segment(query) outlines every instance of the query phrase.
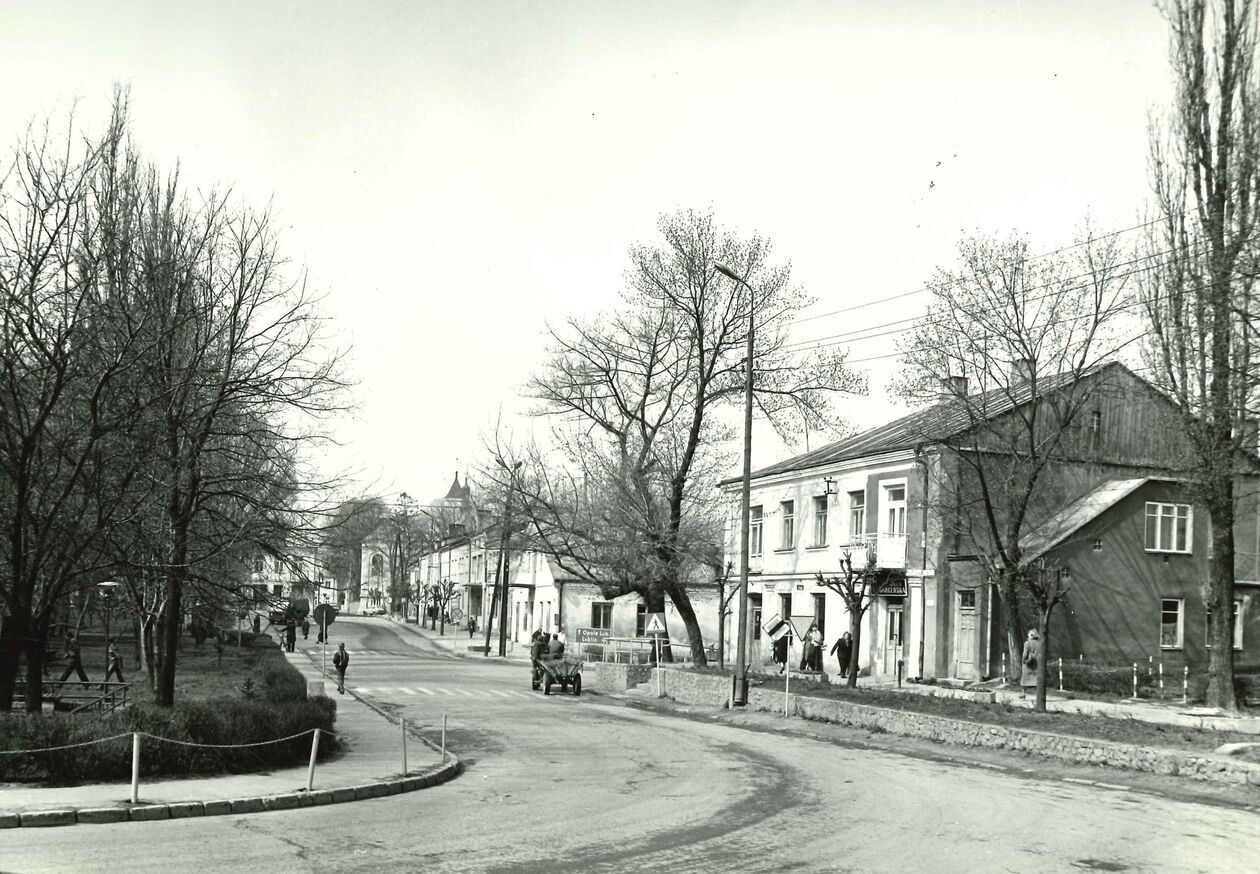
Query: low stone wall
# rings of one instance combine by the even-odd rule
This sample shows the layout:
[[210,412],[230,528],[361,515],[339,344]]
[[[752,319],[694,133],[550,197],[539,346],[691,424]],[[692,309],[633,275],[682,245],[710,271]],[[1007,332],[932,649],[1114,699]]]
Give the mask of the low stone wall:
[[[1119,743],[871,706],[832,699],[817,698],[790,694],[787,701],[788,715],[958,745],[1008,749],[1076,763],[1101,765],[1151,773],[1186,776],[1215,782],[1260,784],[1260,765],[1219,756]],[[665,669],[660,672],[665,696],[686,704],[720,707],[729,700],[730,677]],[[750,688],[748,706],[756,710],[783,713],[784,692],[763,686]]]
[[646,665],[621,664],[608,662],[588,661],[583,665],[583,683],[587,689],[608,692],[623,692],[651,679],[651,668]]

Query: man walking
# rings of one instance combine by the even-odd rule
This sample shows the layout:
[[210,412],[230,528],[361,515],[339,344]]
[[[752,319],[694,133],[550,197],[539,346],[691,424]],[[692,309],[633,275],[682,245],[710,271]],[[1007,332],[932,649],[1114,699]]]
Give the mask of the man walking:
[[338,645],[338,649],[333,658],[333,663],[338,675],[338,692],[344,695],[345,676],[349,660],[349,653],[345,650],[344,641]]
[[111,641],[108,646],[108,654],[107,658],[108,666],[107,675],[105,679],[106,683],[110,682],[111,677],[116,676],[119,683],[126,683],[122,672],[121,659],[116,649],[115,643]]
[[61,675],[60,682],[65,682],[72,673],[76,673],[81,683],[87,684],[89,679],[82,665],[80,645],[76,637],[70,641],[65,658],[69,663]]

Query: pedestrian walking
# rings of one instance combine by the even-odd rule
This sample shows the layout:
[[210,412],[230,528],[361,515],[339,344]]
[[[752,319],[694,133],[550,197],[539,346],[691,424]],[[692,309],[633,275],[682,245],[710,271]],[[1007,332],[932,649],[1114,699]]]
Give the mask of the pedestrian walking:
[[469,638],[472,639],[476,633],[477,622],[475,616],[470,615],[467,624]]
[[1031,629],[1028,633],[1028,638],[1024,645],[1022,655],[1022,667],[1020,683],[1021,687],[1021,698],[1025,698],[1031,689],[1035,693],[1037,682],[1037,673],[1044,655],[1043,646],[1038,629]]
[[815,622],[811,627],[806,636],[808,647],[808,662],[810,670],[821,672],[822,668],[822,655],[824,642],[821,630]]
[[547,641],[546,636],[543,632],[536,630],[531,636],[530,657],[532,669],[532,687],[537,688],[542,678],[543,669],[540,663],[547,649]]
[[344,642],[338,644],[338,649],[333,658],[333,663],[338,675],[338,690],[339,694],[344,694],[345,676],[349,661],[349,655],[344,646]]
[[814,669],[814,653],[819,647],[821,637],[818,632],[816,623],[811,623],[807,632],[802,641],[802,654],[799,667],[802,671]]
[[836,656],[839,664],[841,678],[847,678],[850,668],[850,662],[852,654],[852,640],[850,632],[846,632],[836,641],[831,650],[831,654]]
[[107,660],[108,668],[105,683],[109,683],[111,678],[116,676],[119,683],[126,683],[122,671],[122,663],[114,642],[110,642],[108,646],[107,655]]
[[295,652],[296,636],[296,624],[291,620],[285,625],[285,636],[286,650],[289,652]]
[[302,621],[301,627],[304,640],[307,640],[309,636],[310,625],[309,618],[304,617]]
[[72,673],[76,673],[81,683],[87,684],[90,680],[82,665],[80,643],[75,639],[71,639],[64,657],[68,664],[62,673],[59,682],[65,682]]

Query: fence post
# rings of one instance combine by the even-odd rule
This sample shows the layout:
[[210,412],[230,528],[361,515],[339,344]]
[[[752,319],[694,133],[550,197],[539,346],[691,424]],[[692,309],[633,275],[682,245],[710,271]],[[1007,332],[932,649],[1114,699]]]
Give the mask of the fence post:
[[407,736],[406,721],[403,717],[401,720],[402,746],[402,776],[407,777],[409,772],[408,770],[407,747]]
[[307,784],[306,788],[309,793],[313,788],[314,775],[319,743],[320,731],[319,727],[314,729],[308,770]]
[[141,736],[139,732],[133,732],[132,768],[131,777],[131,787],[130,804],[138,804],[139,798],[139,782],[140,760]]
[[1164,679],[1163,662],[1159,663],[1159,691],[1161,702],[1164,698]]
[[1059,690],[1060,692],[1064,691],[1063,678],[1063,661],[1062,657],[1059,657],[1058,662],[1058,668]]
[[1133,699],[1137,700],[1137,686],[1138,682],[1137,663],[1133,663],[1132,669],[1133,673],[1132,677]]
[[1003,652],[1001,662],[1001,671],[1003,684],[1007,683],[1007,656],[1005,652]]
[[446,744],[447,722],[447,716],[444,712],[442,720],[441,749],[442,762],[445,763],[447,761]]
[[1188,703],[1188,665],[1185,665],[1183,671],[1183,705]]

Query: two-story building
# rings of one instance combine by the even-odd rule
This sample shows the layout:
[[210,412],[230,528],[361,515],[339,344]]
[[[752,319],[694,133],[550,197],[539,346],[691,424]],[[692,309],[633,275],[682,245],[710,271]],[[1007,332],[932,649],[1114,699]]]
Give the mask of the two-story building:
[[[966,381],[955,376],[940,402],[881,426],[756,471],[752,474],[749,567],[750,665],[769,663],[772,649],[760,630],[765,616],[793,616],[800,631],[816,620],[827,650],[850,623],[841,597],[818,582],[818,574],[836,575],[846,550],[860,566],[868,550],[885,581],[864,619],[858,664],[877,680],[894,680],[900,665],[903,676],[975,680],[998,675],[1005,646],[1002,613],[995,606],[993,585],[978,562],[976,541],[986,529],[973,504],[941,497],[946,483],[960,482],[959,451],[1001,452],[996,446],[966,440],[976,421],[962,412],[961,397],[984,409],[987,421],[1000,423],[1056,391],[1076,390],[1066,375],[1040,379],[1038,390],[1018,383],[981,396],[969,396]],[[1166,639],[1175,616],[1182,630],[1176,650],[1192,663],[1205,663],[1202,631],[1208,535],[1191,531],[1190,520],[1206,526],[1207,512],[1193,506],[1184,483],[1187,460],[1193,456],[1168,402],[1155,389],[1116,362],[1087,371],[1089,401],[1051,472],[1057,503],[1030,506],[1024,537],[1026,560],[1044,557],[1078,580],[1062,613],[1061,651],[1098,660],[1147,658],[1175,648],[1153,642]],[[1246,641],[1255,614],[1249,614],[1260,544],[1260,517],[1255,510],[1258,465],[1253,452],[1239,454],[1249,484],[1241,489],[1236,534],[1242,664],[1252,664]],[[739,530],[729,525],[726,551],[733,568],[739,570]],[[1168,548],[1164,525],[1188,532],[1182,547]],[[741,480],[732,477],[721,484],[731,506],[737,505]],[[1093,536],[1106,525],[1118,526],[1109,536]],[[834,658],[824,661],[829,673],[838,671]]]

